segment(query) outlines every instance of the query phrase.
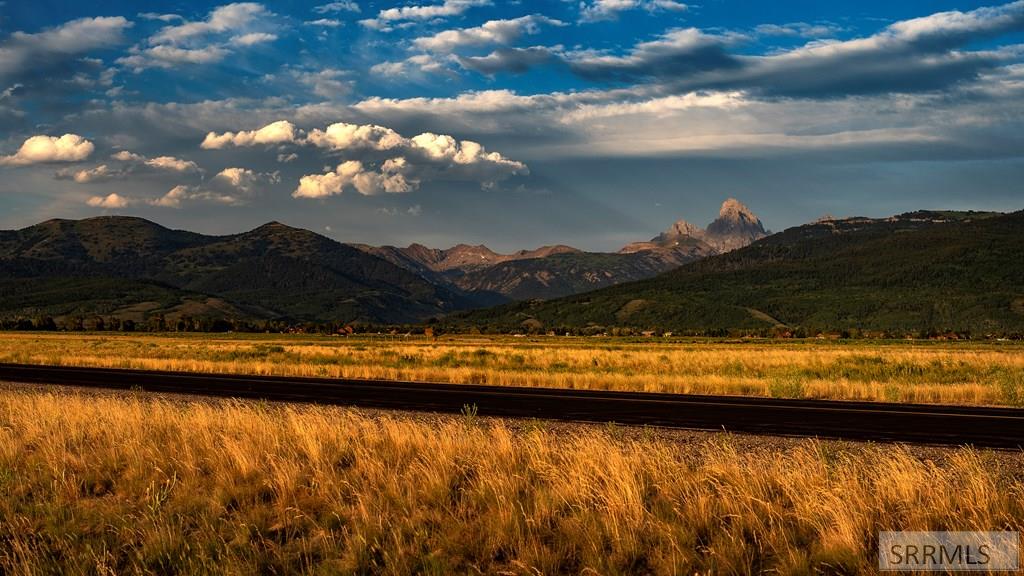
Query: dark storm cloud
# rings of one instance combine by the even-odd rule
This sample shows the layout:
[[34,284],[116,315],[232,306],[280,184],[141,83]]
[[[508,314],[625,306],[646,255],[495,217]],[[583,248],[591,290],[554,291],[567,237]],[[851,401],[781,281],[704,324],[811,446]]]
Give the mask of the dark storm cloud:
[[567,54],[565,58],[571,70],[582,77],[599,81],[626,82],[676,78],[708,71],[719,71],[740,68],[740,60],[728,53],[728,46],[739,39],[737,37],[713,35],[694,28],[669,31],[657,40],[637,44],[627,55],[621,56],[585,52]]
[[[894,23],[872,36],[844,41],[818,41],[779,54],[752,56],[733,54],[731,50],[746,39],[742,36],[709,34],[694,28],[670,31],[655,40],[639,43],[623,55],[582,52],[561,54],[572,71],[583,78],[600,82],[623,83],[645,82],[663,85],[665,91],[678,93],[696,90],[743,90],[752,94],[806,98],[831,98],[850,95],[926,92],[940,90],[978,78],[982,74],[1005,64],[1016,55],[1011,52],[966,50],[972,44],[1024,29],[1024,1],[1001,6],[981,8],[967,12],[952,11]],[[519,59],[518,72],[532,63]],[[495,56],[491,69],[495,70],[503,59]]]
[[93,51],[112,47],[125,42],[124,32],[133,25],[123,17],[108,17],[84,18],[68,22],[60,26],[33,33],[17,31],[0,41],[0,82],[12,82],[26,75],[40,75],[52,66],[77,59],[83,55]]
[[26,131],[39,124],[31,116],[36,115],[58,118],[82,108],[81,94],[101,95],[114,88],[115,72],[102,61],[91,56],[127,43],[125,32],[134,25],[124,17],[98,17],[76,19],[54,27],[31,33],[16,31],[0,39],[0,132]]
[[667,90],[682,92],[697,90],[744,90],[751,94],[769,97],[822,98],[899,93],[914,93],[938,91],[978,79],[981,75],[1006,63],[1006,59],[995,53],[955,53],[932,54],[900,49],[875,49],[833,52],[827,48],[815,48],[786,55],[745,60],[743,66],[734,71],[712,73],[690,78],[663,78]]
[[497,49],[486,56],[478,56],[458,57],[458,62],[463,68],[471,70],[487,75],[492,75],[502,72],[521,74],[538,65],[555,60],[556,56],[552,49],[546,47],[536,46],[525,48],[511,48],[505,47]]

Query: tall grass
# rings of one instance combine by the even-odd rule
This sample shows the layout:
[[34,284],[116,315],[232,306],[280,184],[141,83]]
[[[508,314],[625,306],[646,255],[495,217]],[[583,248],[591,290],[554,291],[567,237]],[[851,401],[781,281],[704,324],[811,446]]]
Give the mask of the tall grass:
[[7,390],[0,395],[0,571],[10,575],[159,573],[234,574],[274,573],[493,574],[626,574],[873,573],[877,531],[893,529],[999,530],[1024,528],[1024,481],[1014,475],[1017,458],[963,449],[937,462],[919,459],[905,448],[882,446],[843,451],[830,444],[803,440],[784,450],[740,451],[729,437],[715,437],[688,447],[655,437],[625,437],[597,426],[560,434],[538,427],[515,430],[494,421],[457,417],[427,422],[388,416],[372,417],[340,408],[280,407],[235,402],[173,403],[140,395],[122,399]]
[[0,333],[0,361],[152,369],[357,378],[375,378],[480,384],[689,393],[844,399],[929,403],[1015,405],[1024,403],[1024,392],[1017,393],[1024,378],[1024,347],[1013,344],[843,344],[713,343],[709,342],[662,344],[657,341],[634,343],[624,341],[550,338],[534,343],[508,338],[491,341],[469,338],[432,342],[427,340],[393,341],[317,337],[247,336],[169,336],[51,335]]

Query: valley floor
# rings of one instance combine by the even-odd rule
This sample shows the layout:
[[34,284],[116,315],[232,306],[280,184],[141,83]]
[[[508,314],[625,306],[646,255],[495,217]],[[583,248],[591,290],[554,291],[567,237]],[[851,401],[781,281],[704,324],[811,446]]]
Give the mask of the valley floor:
[[171,400],[142,393],[116,394],[11,386],[0,391],[0,574],[253,573],[515,574],[560,573],[873,573],[877,564],[874,548],[879,530],[1024,530],[1024,458],[1018,453],[775,439],[641,429],[405,414],[218,400]]
[[540,337],[527,338],[471,336],[432,338],[398,336],[340,337],[300,335],[192,334],[27,333],[0,333],[0,362],[71,365],[252,374],[359,378],[588,389],[954,404],[1024,406],[1024,344],[1015,342],[980,342],[777,340],[700,340]]

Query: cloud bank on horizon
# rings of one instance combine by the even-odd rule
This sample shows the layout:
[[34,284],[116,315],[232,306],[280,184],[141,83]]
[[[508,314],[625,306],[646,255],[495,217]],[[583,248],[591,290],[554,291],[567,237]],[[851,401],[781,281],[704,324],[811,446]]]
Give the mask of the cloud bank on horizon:
[[879,215],[925,207],[1020,209],[1024,196],[1024,2],[838,2],[810,10],[780,2],[769,11],[732,0],[698,5],[670,0],[600,0],[504,3],[487,0],[343,1],[288,8],[261,2],[196,2],[183,12],[175,2],[123,0],[97,7],[67,2],[64,10],[44,10],[30,3],[7,4],[0,16],[0,223],[0,227],[20,227],[48,217],[132,213],[179,225],[226,233],[273,218],[332,232],[340,239],[381,242],[478,240],[519,247],[550,240],[610,247],[683,216],[699,219],[726,196],[742,196],[776,229],[826,213]]

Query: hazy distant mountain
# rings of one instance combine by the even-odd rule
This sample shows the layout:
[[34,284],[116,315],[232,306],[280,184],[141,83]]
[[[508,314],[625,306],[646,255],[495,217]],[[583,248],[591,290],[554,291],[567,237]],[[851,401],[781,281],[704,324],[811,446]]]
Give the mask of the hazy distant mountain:
[[652,277],[685,264],[744,246],[767,235],[760,221],[746,206],[734,199],[728,199],[723,204],[718,218],[705,230],[681,220],[649,242],[631,243],[617,253],[588,253],[562,246],[555,247],[558,251],[549,255],[540,256],[548,247],[530,252],[522,251],[490,266],[478,266],[450,279],[460,289],[471,292],[485,291],[500,294],[516,300],[547,299],[585,292],[605,287]]
[[647,242],[631,243],[622,249],[620,253],[632,253],[644,251],[665,252],[681,249],[689,252],[693,246],[704,245],[705,252],[722,253],[741,248],[768,235],[761,222],[753,212],[738,200],[729,197],[721,206],[718,218],[709,224],[706,230],[684,220],[677,221],[669,229]]
[[556,254],[581,253],[580,250],[567,246],[546,246],[533,250],[523,250],[510,254],[497,253],[482,245],[473,245],[460,244],[446,250],[429,248],[415,243],[405,248],[390,246],[375,247],[363,244],[352,244],[352,246],[427,277],[440,278],[455,276],[489,267],[506,262],[518,260],[542,258]]
[[103,217],[76,221],[53,220],[21,230],[0,232],[0,316],[97,314],[140,318],[159,313],[172,318],[184,315],[297,320],[340,321],[412,322],[479,304],[447,286],[439,286],[389,262],[317,234],[274,222],[242,234],[218,237],[172,230],[139,218]]
[[681,220],[651,241],[632,243],[616,253],[588,253],[565,245],[549,246],[507,254],[497,253],[482,245],[474,246],[461,244],[447,250],[433,249],[415,243],[408,247],[353,245],[358,248],[414,272],[435,283],[446,283],[460,290],[482,298],[490,296],[496,304],[503,298],[522,300],[555,298],[651,277],[689,262],[744,246],[766,235],[760,220],[745,206],[734,199],[728,199],[723,204],[718,218],[705,230]]
[[546,246],[533,250],[522,250],[509,254],[496,253],[485,246],[458,245],[447,250],[433,249],[414,243],[408,247],[353,245],[363,250],[412,271],[433,282],[446,284],[491,304],[496,304],[519,299],[547,299],[587,291],[618,283],[652,276],[688,259],[678,256],[676,262],[668,262],[660,256],[589,253],[564,245]]
[[[652,278],[546,302],[519,303],[469,313],[453,322],[514,331],[529,319],[532,326],[584,328],[619,326],[703,332],[740,328],[796,327],[807,331],[856,329],[889,330],[898,334],[928,330],[970,330],[977,334],[1024,332],[1024,211],[1005,215],[967,212],[916,212],[885,219],[856,218],[818,221],[766,237],[749,246],[695,262]],[[753,232],[759,225],[741,215],[736,221],[741,234]]]
[[673,254],[680,259],[677,263],[670,263],[660,254],[644,252],[634,254],[592,253],[575,252],[555,254],[541,258],[508,261],[461,275],[452,279],[453,284],[463,290],[472,293],[496,293],[515,300],[548,299],[584,292],[652,276],[698,257],[684,259],[682,251]]

